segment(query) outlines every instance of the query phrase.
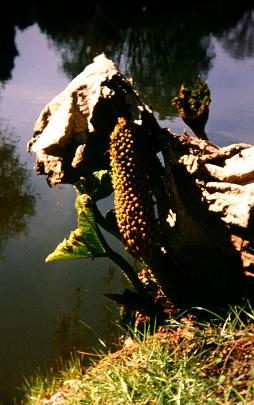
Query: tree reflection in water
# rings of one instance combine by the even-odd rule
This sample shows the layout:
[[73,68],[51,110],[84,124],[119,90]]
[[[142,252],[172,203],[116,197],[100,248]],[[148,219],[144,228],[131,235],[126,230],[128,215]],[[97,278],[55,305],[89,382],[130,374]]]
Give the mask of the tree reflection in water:
[[[196,79],[199,74],[205,79],[215,56],[211,35],[220,37],[224,35],[229,42],[229,49],[249,49],[249,45],[253,46],[253,41],[247,41],[246,31],[250,34],[252,28],[249,20],[252,10],[246,11],[246,7],[242,6],[226,8],[219,4],[206,4],[202,6],[200,2],[184,7],[165,7],[165,3],[159,7],[141,12],[131,7],[123,12],[117,6],[115,10],[101,5],[87,13],[75,17],[74,21],[70,18],[61,22],[61,18],[57,21],[48,21],[45,15],[40,14],[37,19],[42,31],[46,32],[51,42],[60,51],[62,59],[62,68],[71,79],[79,74],[87,64],[91,63],[93,57],[99,53],[104,52],[108,58],[113,59],[127,75],[133,77],[135,86],[145,94],[146,102],[152,105],[155,110],[160,113],[160,118],[176,114],[174,107],[170,106],[170,99],[176,92],[182,82]],[[230,39],[234,33],[232,44]]]
[[29,180],[29,172],[25,164],[21,162],[16,150],[16,144],[12,139],[13,137],[9,129],[3,129],[0,125],[0,253],[5,242],[8,239],[26,231],[28,219],[34,214],[35,198],[32,192]]
[[254,57],[254,9],[251,10],[248,10],[234,27],[222,35],[222,41],[224,49],[228,51],[235,58],[242,59],[246,57]]
[[146,95],[146,100],[163,117],[176,114],[176,110],[170,105],[170,99],[177,91],[182,82],[195,79],[200,74],[204,80],[215,56],[210,36],[223,38],[226,50],[236,57],[253,55],[253,4],[248,0],[228,4],[219,0],[211,2],[192,1],[185,4],[160,1],[148,3],[137,0],[123,4],[98,0],[91,2],[77,2],[71,7],[63,2],[60,7],[47,0],[41,2],[14,2],[4,2],[3,11],[0,15],[0,31],[4,39],[0,44],[0,49],[7,58],[4,65],[0,67],[0,79],[5,80],[11,77],[11,70],[13,66],[13,60],[16,54],[14,27],[24,28],[35,22],[40,26],[41,30],[47,34],[49,40],[61,53],[63,69],[70,79],[76,76],[92,61],[93,57],[103,52],[116,63],[120,64],[121,70],[134,79],[134,85]]
[[64,32],[58,21],[59,30],[54,27],[42,18],[38,20],[40,27],[48,36],[52,45],[60,51],[62,60],[62,68],[71,79],[79,74],[87,64],[91,63],[94,56],[102,52],[109,58],[114,60],[128,76],[133,77],[135,86],[145,94],[146,101],[153,106],[155,110],[160,112],[161,118],[169,114],[169,109],[176,114],[175,109],[170,106],[170,99],[176,93],[179,86],[183,81],[194,79],[201,73],[205,77],[211,65],[214,54],[209,34],[210,27],[205,24],[198,24],[197,19],[202,17],[194,12],[190,13],[172,9],[169,14],[160,12],[157,19],[149,13],[145,13],[137,15],[121,15],[119,9],[113,13],[106,8],[101,10],[97,8],[90,16],[88,21],[77,20],[74,24],[65,23]]

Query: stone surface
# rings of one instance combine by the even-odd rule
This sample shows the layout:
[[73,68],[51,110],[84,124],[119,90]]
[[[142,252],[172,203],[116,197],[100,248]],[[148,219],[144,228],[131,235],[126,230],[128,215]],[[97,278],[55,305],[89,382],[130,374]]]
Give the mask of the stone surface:
[[84,177],[89,170],[96,170],[108,168],[109,164],[107,153],[109,146],[109,136],[119,117],[123,116],[141,124],[143,124],[145,112],[155,124],[156,122],[150,109],[143,103],[134,89],[131,82],[119,72],[113,62],[101,54],[95,58],[93,63],[87,66],[63,91],[47,104],[39,116],[34,126],[34,133],[28,144],[28,151],[36,153],[36,173],[47,175],[50,186],[60,183],[75,183],[80,177]]

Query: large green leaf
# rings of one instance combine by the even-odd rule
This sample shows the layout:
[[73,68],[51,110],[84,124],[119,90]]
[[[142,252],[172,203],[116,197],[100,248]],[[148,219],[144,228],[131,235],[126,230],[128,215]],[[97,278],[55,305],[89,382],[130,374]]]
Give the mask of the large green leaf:
[[70,233],[70,234],[67,240],[66,237],[46,259],[46,262],[65,259],[92,258],[106,256],[106,252],[98,234],[98,228],[93,213],[92,202],[89,196],[85,194],[78,194],[75,205],[78,213],[78,228]]
[[110,195],[113,191],[110,173],[109,172],[108,170],[99,170],[101,171],[96,171],[92,173],[83,180],[75,184],[75,185],[77,189],[81,194],[85,193],[92,197],[94,201],[96,201],[106,197]]

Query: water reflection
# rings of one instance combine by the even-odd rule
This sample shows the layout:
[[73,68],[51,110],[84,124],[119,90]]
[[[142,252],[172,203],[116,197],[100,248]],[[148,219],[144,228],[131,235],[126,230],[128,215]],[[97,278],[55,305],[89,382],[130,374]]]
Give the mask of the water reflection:
[[240,21],[231,29],[222,36],[222,41],[224,49],[229,51],[232,57],[234,57],[238,59],[242,59],[246,57],[252,57],[254,54],[254,10],[250,10],[245,13]]
[[[214,137],[219,135],[226,144],[233,141],[252,142],[253,92],[253,75],[252,62],[246,67],[239,63],[237,68],[227,54],[238,47],[244,56],[248,56],[252,45],[243,6],[238,4],[236,12],[223,14],[209,3],[197,17],[195,7],[184,8],[180,11],[166,9],[163,4],[159,13],[139,12],[128,6],[114,12],[90,3],[77,11],[79,1],[72,6],[62,3],[61,9],[54,13],[51,6],[33,4],[33,16],[30,20],[23,17],[29,14],[30,0],[19,4],[19,11],[0,14],[0,50],[1,54],[0,81],[6,81],[11,75],[15,60],[16,66],[12,81],[7,83],[2,93],[1,116],[9,120],[11,113],[15,131],[27,140],[34,120],[45,102],[65,86],[65,82],[82,70],[98,52],[104,51],[134,78],[134,82],[148,97],[149,102],[161,116],[172,114],[165,106],[178,84],[200,71],[205,76],[210,68],[208,79],[213,89],[213,97],[210,132]],[[26,166],[21,163],[11,132],[2,128],[0,139],[0,252],[5,240],[9,238],[5,251],[6,259],[1,265],[1,318],[2,332],[0,338],[1,377],[0,402],[13,394],[14,387],[20,383],[22,373],[28,375],[36,366],[65,353],[83,337],[77,323],[78,316],[104,337],[109,337],[108,325],[113,319],[111,312],[105,315],[107,302],[103,295],[106,292],[122,292],[122,284],[117,268],[111,285],[106,285],[102,279],[111,263],[103,261],[44,264],[44,259],[56,244],[76,226],[76,218],[73,208],[74,198],[69,190],[48,190],[45,179],[34,179],[42,197],[38,202],[37,211],[27,237],[12,241],[10,237],[25,231],[34,212],[34,199]],[[21,34],[19,30],[17,45],[21,57],[16,58],[15,27],[27,27],[32,19],[38,23],[47,36],[39,34],[38,25]],[[214,35],[225,40],[233,37],[222,55],[220,46],[215,43],[217,56],[214,61]],[[92,333],[89,337],[86,330],[85,350],[91,350],[98,338]],[[73,299],[74,291],[80,287],[82,296],[81,309],[79,314],[80,301]],[[51,57],[56,48],[62,59]],[[68,77],[56,71],[59,64]],[[55,49],[48,51],[47,40]],[[4,23],[8,14],[8,23]],[[246,76],[249,80],[246,88]],[[239,114],[239,98],[241,103]],[[172,125],[164,122],[164,126]],[[236,95],[238,99],[234,106]]]
[[11,79],[12,71],[14,67],[14,63],[15,59],[18,55],[18,52],[15,41],[16,33],[16,27],[21,29],[25,28],[33,22],[32,10],[31,9],[31,3],[29,6],[29,2],[15,2],[9,1],[7,2],[1,2],[0,9],[0,53],[1,57],[0,72],[0,82],[5,82]]
[[0,71],[0,82],[5,82],[11,78],[11,72],[14,67],[14,60],[18,53],[15,43],[15,30],[14,26],[10,25],[5,25],[0,28],[0,55],[4,55],[4,58],[1,58]]
[[25,165],[21,162],[17,153],[15,143],[12,139],[14,135],[7,129],[3,129],[0,125],[0,252],[6,240],[26,231],[28,220],[34,213],[35,198],[32,193],[29,178],[29,173]]
[[[169,110],[174,111],[170,106],[169,100],[183,81],[196,77],[201,71],[205,77],[211,65],[214,53],[209,34],[209,27],[205,24],[201,25],[197,23],[197,17],[195,13],[191,15],[176,10],[167,15],[156,18],[145,14],[136,19],[124,20],[111,15],[105,10],[93,14],[93,19],[87,24],[80,22],[71,26],[65,26],[65,31],[57,31],[43,21],[39,21],[41,29],[46,32],[53,44],[61,54],[62,60],[62,68],[70,78],[76,76],[92,59],[98,53],[105,52],[106,56],[114,60],[126,73],[134,78],[135,84],[144,94],[146,99],[161,116],[169,115]],[[185,34],[191,31],[191,35]]]
[[75,352],[77,349],[81,349],[81,342],[84,348],[85,347],[84,340],[85,340],[82,335],[82,331],[80,319],[81,303],[81,289],[77,287],[75,294],[75,302],[73,306],[70,311],[66,312],[59,312],[58,317],[55,323],[55,330],[54,339],[58,354],[57,358],[67,359],[71,352]]
[[213,47],[211,43],[211,35],[222,36],[227,50],[237,57],[253,54],[253,12],[246,2],[230,6],[215,2],[203,5],[198,2],[181,7],[163,2],[145,6],[138,1],[126,7],[119,7],[99,1],[84,4],[77,2],[75,7],[70,8],[68,4],[63,5],[53,12],[51,3],[49,8],[40,2],[31,6],[30,2],[26,2],[21,6],[12,6],[12,2],[7,6],[8,24],[4,20],[0,25],[4,35],[0,36],[5,39],[0,44],[0,52],[5,54],[4,62],[0,68],[0,82],[9,78],[14,64],[13,60],[17,54],[14,38],[14,26],[23,28],[34,22],[38,23],[42,31],[46,33],[51,43],[60,51],[62,60],[62,69],[71,78],[77,75],[98,53],[105,52],[107,57],[112,58],[124,70],[134,78],[136,86],[147,96],[147,100],[161,114],[161,118],[176,111],[169,105],[169,100],[183,81],[195,79],[199,73],[205,78],[215,56]]
[[88,21],[81,21],[77,19],[75,24],[65,23],[64,29],[58,30],[42,18],[38,20],[41,29],[46,32],[52,43],[61,52],[62,62],[62,68],[70,78],[76,76],[92,59],[98,53],[105,52],[106,56],[114,60],[126,73],[134,78],[135,85],[145,94],[146,100],[160,115],[161,120],[167,116],[176,114],[175,109],[170,105],[169,101],[183,81],[195,79],[199,74],[205,79],[215,56],[210,34],[219,36],[223,33],[234,32],[233,44],[229,43],[231,48],[241,48],[246,45],[246,53],[251,45],[242,39],[242,33],[237,27],[246,27],[249,23],[247,16],[251,12],[242,15],[244,8],[235,8],[225,9],[221,6],[218,14],[217,7],[210,5],[203,6],[195,4],[184,9],[176,7],[166,8],[164,14],[161,7],[159,15],[156,8],[154,16],[150,9],[132,16],[130,9],[124,17],[119,11],[112,13],[112,9],[105,7],[98,7],[92,12]]

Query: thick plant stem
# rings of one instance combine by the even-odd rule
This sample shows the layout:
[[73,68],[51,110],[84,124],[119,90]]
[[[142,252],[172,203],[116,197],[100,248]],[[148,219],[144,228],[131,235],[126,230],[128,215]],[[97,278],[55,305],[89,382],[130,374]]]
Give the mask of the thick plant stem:
[[120,233],[118,232],[111,226],[110,225],[106,218],[102,215],[96,204],[93,205],[93,210],[94,216],[98,224],[105,230],[117,239],[121,241]]
[[[140,280],[137,274],[134,270],[132,266],[119,254],[112,249],[108,244],[98,226],[97,228],[97,233],[109,259],[111,259],[114,263],[120,267],[125,275],[137,292],[142,294],[146,293],[145,288],[143,284]],[[104,227],[105,223],[100,219],[104,218],[100,212],[96,204],[93,202],[93,209],[95,217],[99,225],[107,231],[109,229]]]
[[113,251],[108,245],[108,249],[106,251],[109,258],[121,268],[125,275],[131,283],[136,290],[138,292],[142,294],[146,293],[145,290],[144,286],[138,277],[137,274],[129,263],[120,255],[117,252]]

